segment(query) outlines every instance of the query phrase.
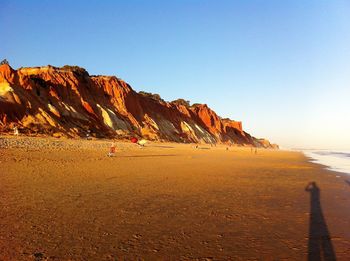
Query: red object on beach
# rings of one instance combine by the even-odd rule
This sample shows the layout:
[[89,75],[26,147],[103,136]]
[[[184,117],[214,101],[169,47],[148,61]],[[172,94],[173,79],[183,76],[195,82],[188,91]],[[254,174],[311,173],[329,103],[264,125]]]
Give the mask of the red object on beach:
[[115,143],[112,143],[110,149],[110,153],[113,153],[111,154],[115,153],[116,148]]
[[133,143],[137,143],[138,141],[139,140],[135,137],[133,137],[129,140]]

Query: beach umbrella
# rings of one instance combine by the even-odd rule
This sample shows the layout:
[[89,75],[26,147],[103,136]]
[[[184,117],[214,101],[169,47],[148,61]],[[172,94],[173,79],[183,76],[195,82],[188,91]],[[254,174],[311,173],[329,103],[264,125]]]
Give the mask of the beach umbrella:
[[143,139],[139,141],[138,144],[142,146],[144,146],[147,142],[147,141]]

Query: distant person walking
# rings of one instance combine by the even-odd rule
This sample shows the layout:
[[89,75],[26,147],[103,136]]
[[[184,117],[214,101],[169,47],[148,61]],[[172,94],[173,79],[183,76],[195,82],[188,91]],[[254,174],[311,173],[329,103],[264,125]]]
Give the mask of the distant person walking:
[[89,135],[91,135],[91,131],[89,129],[86,134],[86,138],[87,140],[91,140],[91,136]]
[[258,150],[257,152],[257,148],[255,148],[255,154],[257,154]]
[[113,157],[115,154],[116,147],[114,142],[112,142],[110,148],[109,153],[106,155],[109,157]]
[[14,135],[17,136],[19,135],[18,127],[16,125],[13,129],[14,131]]

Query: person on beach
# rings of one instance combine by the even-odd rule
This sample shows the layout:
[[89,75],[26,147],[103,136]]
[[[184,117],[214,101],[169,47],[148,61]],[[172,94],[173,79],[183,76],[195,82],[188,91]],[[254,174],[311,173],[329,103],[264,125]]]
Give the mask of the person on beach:
[[14,135],[17,136],[19,135],[18,127],[16,125],[13,129],[14,131]]
[[113,143],[112,141],[109,152],[107,155],[109,157],[113,157],[115,154],[115,149],[116,149],[114,141]]
[[89,129],[86,134],[86,138],[87,140],[91,140],[91,136],[89,135],[91,135],[91,131]]
[[257,154],[257,148],[255,148],[255,154]]

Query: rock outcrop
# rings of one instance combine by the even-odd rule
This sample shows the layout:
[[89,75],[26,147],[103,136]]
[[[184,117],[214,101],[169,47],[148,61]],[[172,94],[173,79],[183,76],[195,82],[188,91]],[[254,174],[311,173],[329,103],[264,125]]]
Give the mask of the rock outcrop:
[[136,135],[147,139],[161,141],[205,143],[219,143],[249,145],[264,147],[274,147],[267,140],[257,139],[243,131],[241,122],[221,118],[205,104],[195,104],[191,106],[186,101],[181,99],[171,102],[164,101],[158,95],[154,95],[143,92],[137,93],[124,81],[114,76],[90,76],[85,69],[75,66],[66,66],[59,68],[52,66],[12,69],[8,64],[0,65],[0,132],[10,132],[15,125],[19,128],[22,133],[31,134],[42,134],[55,136],[84,137],[89,130],[94,137],[109,137],[124,138]]

